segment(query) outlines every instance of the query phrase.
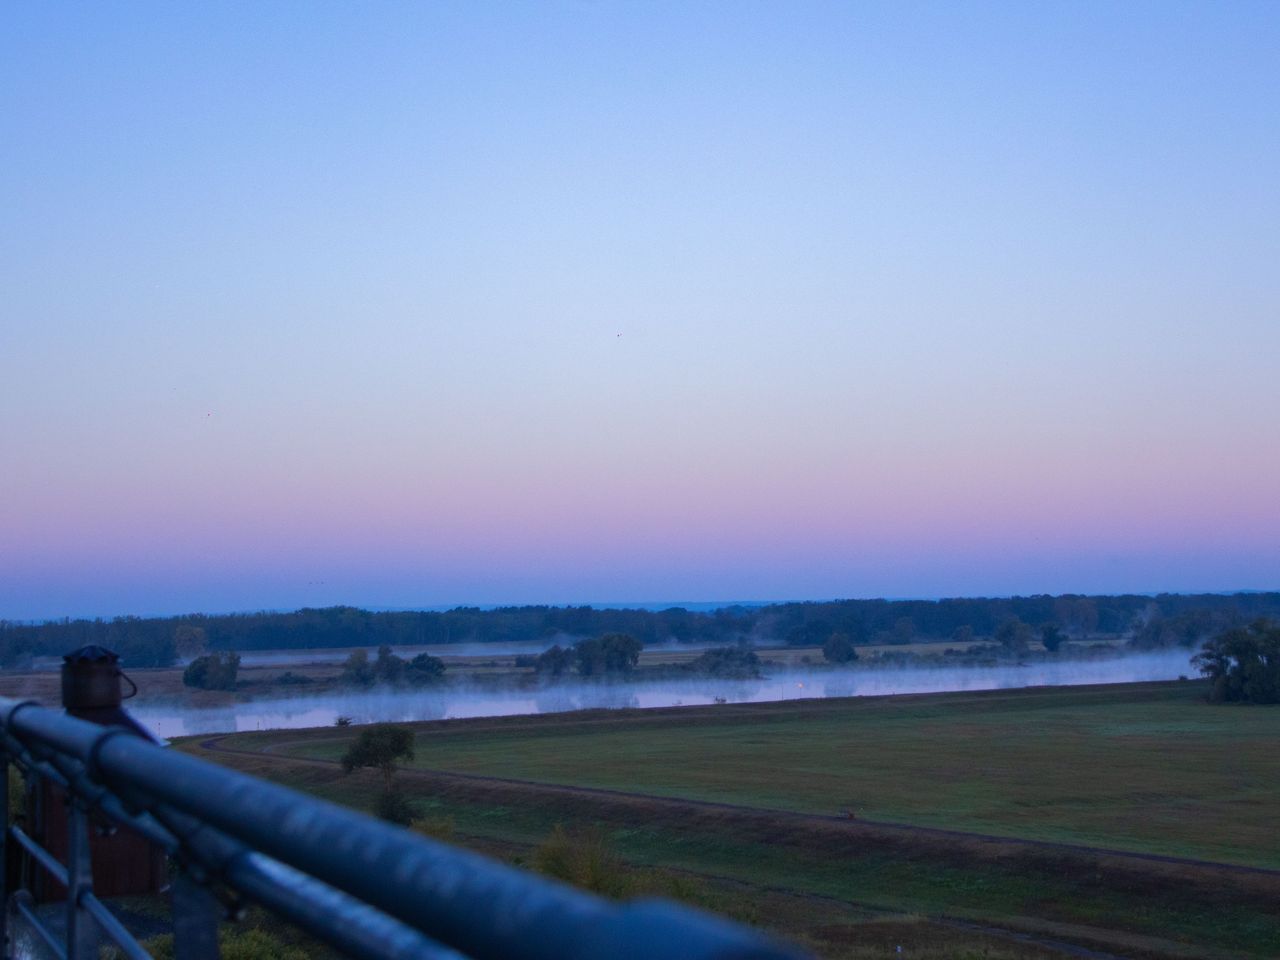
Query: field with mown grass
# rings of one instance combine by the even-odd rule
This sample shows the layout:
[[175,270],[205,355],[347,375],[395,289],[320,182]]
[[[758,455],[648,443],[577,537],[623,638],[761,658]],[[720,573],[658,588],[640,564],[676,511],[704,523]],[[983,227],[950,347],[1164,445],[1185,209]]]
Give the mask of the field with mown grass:
[[[450,839],[528,864],[559,826],[601,836],[625,871],[693,878],[695,896],[677,885],[673,894],[810,943],[826,957],[874,956],[886,928],[918,945],[917,957],[1060,956],[1063,943],[1130,958],[1280,956],[1280,874],[1153,860],[1124,851],[1268,868],[1280,867],[1280,709],[1207,705],[1197,681],[571,714],[415,723],[415,758],[397,777],[424,823],[447,824]],[[372,772],[344,776],[336,763],[359,728],[202,737],[184,744],[203,756],[355,806],[372,807],[380,782]],[[1024,841],[1058,841],[1106,849],[1085,851]]]
[[[651,711],[622,711],[418,724],[413,767],[833,815],[852,811],[858,818],[1091,845],[1280,868],[1280,709],[1205,704],[1200,683],[1166,683],[807,701]],[[338,759],[353,733],[280,731],[227,739],[291,756]]]

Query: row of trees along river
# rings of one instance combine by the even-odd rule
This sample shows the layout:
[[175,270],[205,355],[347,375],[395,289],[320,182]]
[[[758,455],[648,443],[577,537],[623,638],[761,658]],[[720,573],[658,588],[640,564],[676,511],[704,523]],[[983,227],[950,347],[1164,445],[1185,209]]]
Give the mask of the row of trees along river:
[[117,651],[128,666],[164,666],[206,651],[283,650],[474,643],[547,643],[613,634],[630,635],[646,646],[666,642],[718,645],[747,641],[759,645],[821,646],[834,635],[846,636],[851,644],[902,644],[919,640],[957,640],[992,637],[1011,630],[1027,638],[1080,638],[1101,635],[1130,637],[1136,646],[1198,645],[1210,636],[1261,617],[1280,617],[1280,593],[1082,596],[1078,595],[926,600],[848,600],[727,606],[712,610],[528,606],[491,608],[463,607],[442,611],[369,611],[351,607],[307,608],[296,611],[101,619],[68,619],[33,622],[0,621],[0,665],[12,667],[94,642]]

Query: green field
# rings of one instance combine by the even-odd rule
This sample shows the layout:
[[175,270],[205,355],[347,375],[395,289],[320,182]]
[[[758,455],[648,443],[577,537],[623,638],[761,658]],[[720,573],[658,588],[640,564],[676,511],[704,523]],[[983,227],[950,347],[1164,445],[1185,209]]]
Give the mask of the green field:
[[[415,761],[398,776],[421,818],[448,823],[455,841],[526,863],[558,826],[598,832],[629,870],[657,871],[659,877],[693,877],[694,901],[806,942],[829,959],[890,956],[902,941],[920,958],[1060,957],[1063,942],[1134,958],[1280,957],[1280,875],[1125,855],[1129,851],[1261,867],[1279,866],[1280,709],[1206,705],[1199,683],[1186,682],[567,714],[416,723]],[[183,748],[330,799],[369,809],[382,787],[373,771],[344,776],[336,762],[359,729],[326,728],[192,739]],[[990,837],[1055,840],[1107,849],[1091,852]],[[938,827],[965,833],[948,837],[910,827]]]
[[[1196,696],[1193,684],[1175,683],[816,701],[686,710],[536,717],[485,723],[433,724],[418,728],[415,767],[835,815],[851,809],[859,818],[1167,854],[1280,868],[1280,709],[1207,705]],[[297,756],[337,759],[346,747],[343,739],[284,742],[274,749]],[[297,735],[282,731],[274,739],[288,741]]]

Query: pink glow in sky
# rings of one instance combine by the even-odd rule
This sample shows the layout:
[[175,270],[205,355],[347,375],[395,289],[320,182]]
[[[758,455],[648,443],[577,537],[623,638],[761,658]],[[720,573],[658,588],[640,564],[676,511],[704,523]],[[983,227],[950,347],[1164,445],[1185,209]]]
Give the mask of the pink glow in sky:
[[0,217],[0,619],[338,604],[385,606],[1243,589],[1280,587],[1280,114],[1280,16],[1272,5],[1161,5],[951,8],[698,5],[683,9],[535,5],[497,18],[480,8],[149,8],[147,12],[22,10],[0,45]]

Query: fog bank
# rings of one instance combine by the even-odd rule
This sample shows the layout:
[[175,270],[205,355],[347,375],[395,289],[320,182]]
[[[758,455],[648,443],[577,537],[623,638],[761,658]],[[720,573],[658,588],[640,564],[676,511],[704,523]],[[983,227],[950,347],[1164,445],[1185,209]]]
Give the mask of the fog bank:
[[131,705],[132,714],[163,737],[332,725],[340,715],[359,723],[550,713],[597,708],[645,708],[725,702],[740,703],[802,699],[1169,680],[1194,673],[1185,648],[1129,654],[1106,659],[1060,660],[993,666],[856,666],[839,669],[778,670],[761,679],[721,679],[702,677],[607,683],[570,682],[529,689],[489,690],[461,684],[414,690],[381,689],[247,701],[219,708],[203,708],[140,698]]

